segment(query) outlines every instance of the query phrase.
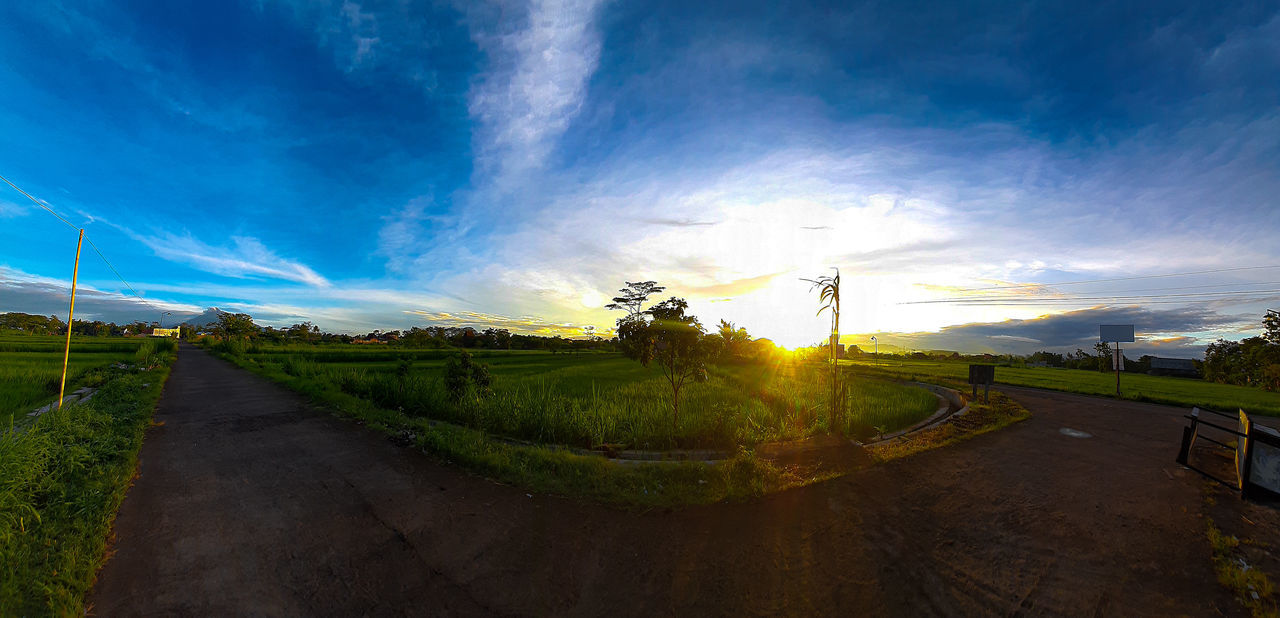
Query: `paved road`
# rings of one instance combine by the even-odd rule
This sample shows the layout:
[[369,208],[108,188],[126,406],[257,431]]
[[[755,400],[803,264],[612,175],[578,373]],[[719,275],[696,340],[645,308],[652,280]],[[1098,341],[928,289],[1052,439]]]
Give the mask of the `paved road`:
[[[651,615],[655,614],[1006,615],[1214,615],[1240,613],[1234,602],[1215,582],[1201,518],[1200,481],[1173,465],[1182,409],[1015,388],[1006,390],[1036,414],[1030,421],[960,444],[857,472],[841,479],[752,502],[638,514],[503,487],[392,444],[380,435],[312,408],[295,394],[184,345],[156,414],[164,424],[149,431],[141,456],[139,477],[118,514],[114,553],[90,597],[97,615]],[[1086,432],[1089,438],[1066,436],[1062,428]]]

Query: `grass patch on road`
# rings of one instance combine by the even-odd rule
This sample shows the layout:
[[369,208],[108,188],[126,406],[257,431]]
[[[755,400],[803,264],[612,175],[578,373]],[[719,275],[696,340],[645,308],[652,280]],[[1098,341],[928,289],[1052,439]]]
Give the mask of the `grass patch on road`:
[[1238,552],[1241,542],[1239,538],[1222,532],[1216,526],[1211,518],[1206,517],[1206,534],[1213,551],[1213,563],[1219,583],[1231,591],[1242,604],[1256,618],[1274,618],[1280,615],[1274,596],[1275,589],[1267,575],[1259,569],[1251,567]]
[[[1209,382],[1202,380],[1131,373],[1121,373],[1122,399],[1189,407],[1195,406],[1229,412],[1242,409],[1252,414],[1280,416],[1280,393],[1255,388]],[[998,366],[995,371],[996,383],[1110,397],[1115,397],[1115,373],[1057,368],[1024,368]],[[844,362],[857,371],[921,381],[954,380],[962,384],[967,381],[969,363],[957,361],[921,360],[889,357],[874,359],[861,357]]]
[[152,342],[147,360],[158,364],[148,371],[107,368],[95,370],[92,375],[101,384],[95,396],[85,404],[70,405],[41,415],[25,428],[11,428],[0,435],[0,615],[61,615],[84,614],[83,602],[105,557],[107,538],[117,510],[134,474],[144,433],[169,372],[173,342]]

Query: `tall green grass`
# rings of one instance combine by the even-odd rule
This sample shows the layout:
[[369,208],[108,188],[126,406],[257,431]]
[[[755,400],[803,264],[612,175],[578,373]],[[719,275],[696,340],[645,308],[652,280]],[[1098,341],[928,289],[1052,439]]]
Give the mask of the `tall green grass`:
[[41,415],[28,428],[0,431],[0,616],[84,614],[84,599],[103,560],[109,529],[133,474],[142,438],[168,372],[166,357],[158,368],[145,372],[103,370],[104,381],[94,399],[83,405],[75,404]]
[[[8,427],[34,409],[54,401],[57,397],[60,382],[65,339],[59,337],[24,335],[0,335],[0,427]],[[135,363],[149,356],[170,353],[176,344],[171,340],[105,338],[73,336],[67,376],[67,392],[71,392],[82,386],[89,385],[95,370],[120,362]],[[139,355],[144,348],[148,351],[140,359]]]
[[[311,388],[341,392],[411,417],[441,420],[478,429],[490,434],[537,443],[590,448],[602,445],[643,449],[700,448],[730,449],[769,441],[795,439],[829,431],[830,389],[826,369],[795,363],[714,367],[708,382],[687,384],[681,392],[681,414],[673,432],[671,424],[671,389],[659,371],[614,354],[555,355],[545,352],[480,351],[474,361],[487,364],[493,377],[492,395],[480,397],[472,394],[457,401],[449,395],[442,379],[446,361],[454,352],[436,350],[366,351],[360,346],[283,346],[228,342],[214,344],[214,350],[237,358],[259,370],[308,383]],[[927,391],[883,380],[856,379],[851,382],[841,431],[855,436],[892,431],[909,426],[936,410],[937,400]]]
[[[1131,373],[1121,373],[1122,399],[1191,407],[1196,406],[1230,412],[1241,409],[1251,413],[1280,417],[1280,393],[1250,387],[1213,383],[1202,380]],[[1115,373],[1055,368],[1022,368],[1001,366],[995,369],[996,383],[1048,389],[1092,395],[1114,397],[1116,388]],[[967,380],[968,364],[963,362],[915,360],[891,357],[876,359],[860,359],[846,362],[850,367],[867,375],[879,375],[913,379],[951,379],[963,382]]]

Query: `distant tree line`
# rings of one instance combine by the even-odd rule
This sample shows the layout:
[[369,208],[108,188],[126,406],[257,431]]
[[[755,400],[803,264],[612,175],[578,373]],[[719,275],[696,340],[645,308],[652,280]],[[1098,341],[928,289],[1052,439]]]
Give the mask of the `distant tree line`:
[[[0,313],[0,331],[14,331],[36,335],[66,335],[66,323],[56,316],[52,315],[47,316],[17,312]],[[158,322],[135,321],[127,324],[117,324],[113,322],[78,320],[73,320],[72,333],[76,335],[95,336],[118,336],[148,334],[158,326]]]

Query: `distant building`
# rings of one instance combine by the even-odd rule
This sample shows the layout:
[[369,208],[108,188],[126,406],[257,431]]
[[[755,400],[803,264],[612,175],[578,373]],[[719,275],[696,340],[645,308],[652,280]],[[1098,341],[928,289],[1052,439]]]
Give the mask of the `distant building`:
[[1151,375],[1156,375],[1199,378],[1200,375],[1192,359],[1169,358],[1152,357],[1150,363],[1150,370],[1147,372]]
[[153,328],[150,335],[154,337],[172,337],[176,338],[180,337],[180,328]]

